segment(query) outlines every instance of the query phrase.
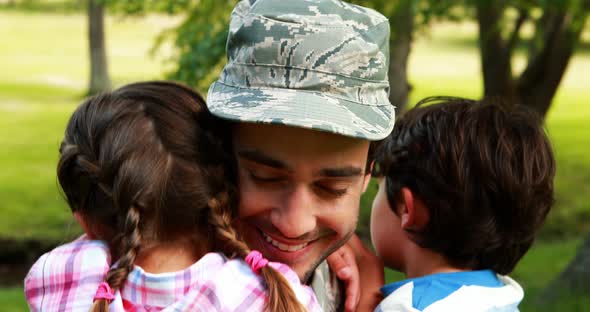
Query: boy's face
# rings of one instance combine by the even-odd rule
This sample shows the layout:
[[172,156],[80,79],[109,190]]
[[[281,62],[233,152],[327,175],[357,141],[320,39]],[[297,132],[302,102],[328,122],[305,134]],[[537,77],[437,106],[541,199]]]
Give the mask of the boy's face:
[[386,192],[385,178],[380,178],[378,192],[373,202],[372,206],[370,228],[372,243],[379,257],[387,267],[403,272],[401,249],[403,245],[403,241],[406,237],[406,234],[401,227],[401,220],[393,211],[389,203]]
[[355,229],[358,216],[360,197],[370,177],[364,173],[370,142],[327,133],[291,127],[242,123],[236,126],[234,132],[234,148],[238,162],[238,180],[240,192],[239,218],[237,222],[238,229],[251,249],[259,250],[268,259],[285,263],[297,272],[304,283],[319,263],[346,242]]

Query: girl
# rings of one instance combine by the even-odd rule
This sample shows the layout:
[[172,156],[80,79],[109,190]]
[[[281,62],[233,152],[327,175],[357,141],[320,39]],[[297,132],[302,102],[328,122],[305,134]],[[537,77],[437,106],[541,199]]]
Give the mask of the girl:
[[[319,310],[313,291],[301,285],[295,273],[283,264],[269,262],[239,239],[231,225],[233,215],[230,209],[234,198],[229,182],[231,175],[224,168],[231,162],[215,133],[222,134],[224,125],[206,111],[203,99],[187,87],[167,82],[147,82],[127,85],[115,91],[88,99],[72,114],[61,147],[57,172],[59,182],[74,216],[87,234],[73,242],[59,247],[41,257],[32,268],[25,281],[25,292],[31,310],[58,311],[164,311],[259,311],[265,309],[273,311]],[[246,260],[228,260],[235,257]],[[224,253],[212,253],[213,249]]]

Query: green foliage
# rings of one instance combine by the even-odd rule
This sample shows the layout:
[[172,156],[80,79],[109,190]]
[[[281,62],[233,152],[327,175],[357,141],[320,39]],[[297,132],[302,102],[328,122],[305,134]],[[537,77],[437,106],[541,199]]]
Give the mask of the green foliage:
[[177,0],[173,1],[155,0],[100,0],[112,12],[120,14],[135,15],[143,15],[147,13],[155,13],[153,12],[172,14],[178,14],[198,6],[201,1],[197,0]]
[[199,90],[206,90],[209,84],[215,79],[220,68],[225,64],[225,43],[227,39],[230,13],[236,1],[228,0],[203,0],[198,5],[188,12],[187,17],[181,25],[173,31],[166,32],[158,40],[159,44],[166,39],[172,39],[178,53],[173,56],[170,62],[175,64],[173,71],[168,74],[169,78],[185,82],[190,85],[196,86]]
[[48,12],[61,13],[73,13],[82,11],[84,8],[82,1],[68,0],[42,0],[44,1],[36,0],[12,0],[4,1],[0,0],[0,9],[7,11],[14,11],[37,12],[50,13]]
[[225,43],[227,39],[230,14],[238,0],[188,0],[170,1],[154,0],[150,1],[140,0],[103,0],[109,9],[116,14],[131,15],[143,15],[150,12],[161,12],[169,14],[183,14],[183,21],[177,26],[163,30],[156,40],[153,48],[153,52],[170,42],[174,45],[174,53],[167,61],[172,69],[167,73],[167,78],[184,82],[205,92],[207,87],[216,77],[210,73],[217,72],[225,63]]

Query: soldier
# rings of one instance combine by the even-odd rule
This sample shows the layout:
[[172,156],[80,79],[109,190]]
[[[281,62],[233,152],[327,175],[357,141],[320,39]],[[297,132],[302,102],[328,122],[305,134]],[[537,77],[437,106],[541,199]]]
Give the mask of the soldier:
[[214,115],[232,121],[232,144],[237,163],[237,175],[240,197],[237,225],[249,247],[259,251],[270,260],[286,263],[298,274],[302,281],[312,285],[325,311],[335,311],[342,307],[343,294],[324,260],[353,236],[357,221],[361,195],[369,183],[372,160],[370,153],[371,142],[385,138],[393,130],[394,108],[388,101],[388,62],[389,22],[384,16],[373,10],[335,0],[244,0],[239,2],[232,13],[227,44],[227,63],[218,79],[209,88],[207,106]]

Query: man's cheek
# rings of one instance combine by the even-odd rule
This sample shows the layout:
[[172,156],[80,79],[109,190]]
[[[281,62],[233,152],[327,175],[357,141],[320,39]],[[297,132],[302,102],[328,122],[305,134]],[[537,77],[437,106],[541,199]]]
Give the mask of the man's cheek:
[[348,203],[337,209],[332,210],[332,212],[325,215],[324,221],[326,226],[330,228],[334,231],[338,233],[340,237],[341,237],[354,230],[356,226],[358,219],[358,204]]
[[256,194],[249,192],[246,190],[241,193],[239,208],[238,212],[240,217],[246,217],[250,216],[255,215],[261,211],[262,207],[261,202],[256,200]]
[[273,209],[273,207],[277,207],[277,193],[267,190],[260,189],[256,184],[246,181],[240,187],[239,213],[240,217],[245,217],[252,216],[264,213]]

